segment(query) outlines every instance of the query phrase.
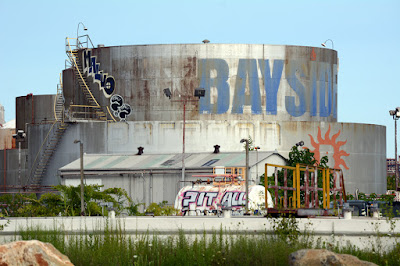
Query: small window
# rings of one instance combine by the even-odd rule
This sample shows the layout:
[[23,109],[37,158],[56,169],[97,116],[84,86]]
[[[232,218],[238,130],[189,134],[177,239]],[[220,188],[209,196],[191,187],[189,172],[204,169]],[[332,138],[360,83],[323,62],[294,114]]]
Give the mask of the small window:
[[202,165],[203,167],[206,166],[210,166],[220,160],[218,159],[213,159],[209,161]]

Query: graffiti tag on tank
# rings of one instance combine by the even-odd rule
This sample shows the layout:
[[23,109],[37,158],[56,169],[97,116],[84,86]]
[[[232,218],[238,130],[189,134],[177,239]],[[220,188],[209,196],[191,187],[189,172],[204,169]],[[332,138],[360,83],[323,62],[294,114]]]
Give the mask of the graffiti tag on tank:
[[110,98],[110,107],[113,115],[118,118],[122,121],[126,121],[127,116],[131,115],[131,106],[123,101],[123,97],[117,94],[113,95],[115,88],[115,81],[114,77],[100,70],[100,63],[97,62],[97,57],[91,55],[91,49],[85,49],[83,52],[82,65],[84,74],[93,78],[93,82],[98,84],[100,89],[103,93],[106,98]]
[[115,81],[114,77],[100,70],[100,63],[97,62],[97,57],[91,55],[91,49],[87,49],[83,51],[83,61],[82,59],[83,72],[89,77],[90,75],[93,79],[95,81],[93,82],[98,84],[100,88],[101,92],[102,90],[106,98],[110,98],[113,93],[115,89]]
[[131,113],[131,108],[129,104],[124,103],[122,96],[116,94],[112,96],[110,100],[110,108],[113,113],[113,114],[115,117],[119,117],[121,121],[125,121],[127,116],[129,116]]

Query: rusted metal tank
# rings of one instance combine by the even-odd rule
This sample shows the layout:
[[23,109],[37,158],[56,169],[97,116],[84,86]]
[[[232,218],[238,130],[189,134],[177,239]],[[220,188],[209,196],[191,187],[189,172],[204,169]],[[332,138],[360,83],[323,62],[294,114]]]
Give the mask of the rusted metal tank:
[[[246,194],[244,185],[225,185],[217,186],[212,184],[208,185],[196,184],[192,186],[185,186],[179,191],[175,201],[175,208],[179,210],[183,215],[189,211],[193,211],[198,214],[200,213],[204,214],[211,213],[214,211],[219,211],[222,209],[230,209],[234,211],[244,210],[245,206]],[[252,211],[259,211],[265,207],[265,187],[258,185],[249,186],[249,209]],[[268,204],[274,205],[271,196],[268,191]]]
[[[187,120],[232,120],[245,119],[261,121],[323,121],[332,122],[337,121],[337,79],[338,65],[337,54],[335,50],[314,47],[297,46],[253,44],[164,44],[160,45],[139,45],[104,47],[80,50],[78,59],[82,62],[84,76],[88,78],[88,85],[100,105],[104,107],[109,106],[116,120],[123,119],[130,121],[174,121],[180,118],[181,114],[175,110],[182,109],[182,102],[187,101]],[[66,104],[83,104],[78,82],[72,80],[70,70],[64,70],[64,93],[66,97]],[[200,87],[205,89],[205,96],[199,99],[194,96],[194,90]],[[171,100],[164,96],[164,88],[169,88],[172,93]],[[123,110],[118,110],[124,106]]]

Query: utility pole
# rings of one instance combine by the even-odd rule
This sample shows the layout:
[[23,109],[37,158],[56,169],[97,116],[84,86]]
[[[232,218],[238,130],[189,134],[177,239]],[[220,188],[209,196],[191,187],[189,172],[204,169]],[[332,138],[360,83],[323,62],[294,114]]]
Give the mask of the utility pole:
[[248,191],[249,183],[248,185],[249,173],[249,142],[247,139],[243,139],[239,142],[241,143],[245,142],[246,144],[246,148],[245,146],[246,152],[246,162],[245,177],[246,175],[245,184],[245,192],[246,198],[245,202],[246,206],[246,214],[247,214],[249,210],[248,193],[249,195]]
[[81,216],[85,216],[84,199],[84,186],[83,182],[84,178],[84,174],[83,153],[83,142],[79,140],[75,140],[74,143],[79,143],[80,145],[80,184],[81,208]]
[[[181,176],[182,187],[184,186],[185,178],[185,141],[186,121],[186,106],[187,102],[198,102],[200,98],[205,96],[205,90],[202,88],[196,88],[194,94],[195,97],[198,97],[198,99],[189,99],[193,97],[189,95],[179,95],[180,100],[171,100],[171,102],[182,102],[183,106],[183,131],[182,136],[183,134],[182,143],[182,178]],[[172,95],[171,89],[167,88],[162,91],[164,91],[164,95],[170,99],[171,99]]]

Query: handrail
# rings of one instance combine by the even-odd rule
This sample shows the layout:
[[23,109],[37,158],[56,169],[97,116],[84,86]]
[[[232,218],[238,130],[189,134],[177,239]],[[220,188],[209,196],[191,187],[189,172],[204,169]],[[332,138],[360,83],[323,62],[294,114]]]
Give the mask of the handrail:
[[90,108],[97,108],[97,106],[87,105],[70,105],[70,107],[75,107]]
[[58,121],[56,111],[56,107],[58,95],[58,89],[57,92],[54,102],[53,110],[54,112],[55,121]]
[[108,106],[106,107],[108,112],[110,116],[113,120],[115,122],[117,122],[111,113],[109,107]]
[[62,95],[58,92],[60,91],[59,86],[61,87],[61,91],[62,89],[62,85],[61,76],[61,72],[60,74],[60,84],[58,84],[57,88],[57,92],[54,103],[54,116],[56,121],[59,121],[58,117],[57,119],[56,107],[58,100],[59,95]]
[[[83,83],[85,86],[90,95],[96,104],[96,107],[100,107],[100,106],[94,97],[87,85],[78,67],[77,68],[77,63],[75,59],[75,57],[76,56],[71,56],[73,61],[74,61],[75,68],[76,68],[80,77],[83,82]],[[69,51],[71,55],[72,55],[72,51],[71,46],[69,40],[69,39],[73,39],[67,37],[67,41],[69,46],[70,51]]]
[[30,172],[29,177],[27,181],[27,185],[28,185],[32,175],[32,172],[36,163],[37,159],[38,158],[41,151],[45,142],[47,141],[48,137],[54,126],[58,121],[55,121],[51,127],[40,147],[33,163],[32,162],[32,166]]
[[[89,45],[89,40],[90,42],[90,43],[94,49],[94,46],[89,36],[89,35],[86,34],[86,35],[79,36],[75,39],[77,39],[77,44],[78,44],[77,48],[80,49],[85,48],[83,45],[80,47],[79,48],[79,44],[85,44],[85,43],[87,44],[86,47],[87,48],[90,48],[88,47]],[[80,42],[80,40],[79,39],[83,37],[86,37],[86,42]]]

